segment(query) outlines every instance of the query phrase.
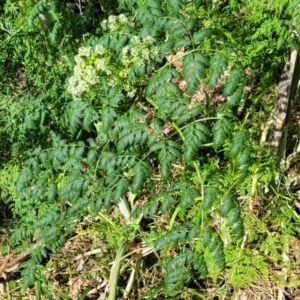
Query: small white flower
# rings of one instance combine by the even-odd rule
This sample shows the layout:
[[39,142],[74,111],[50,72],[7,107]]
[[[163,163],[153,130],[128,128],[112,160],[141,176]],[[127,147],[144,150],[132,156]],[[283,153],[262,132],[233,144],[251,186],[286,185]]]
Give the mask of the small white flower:
[[107,84],[110,86],[112,86],[112,87],[117,85],[118,83],[118,79],[115,77],[110,77]]
[[85,79],[89,84],[93,85],[97,83],[98,79],[98,77],[95,69],[91,66],[87,66],[84,70],[85,74]]
[[128,74],[128,69],[122,69],[119,73],[119,77],[122,78],[126,78]]
[[111,31],[113,31],[117,29],[117,26],[114,24],[108,24],[108,29]]
[[99,55],[102,55],[106,53],[106,49],[101,45],[96,45],[94,52]]
[[138,52],[137,48],[131,48],[130,52],[131,56],[135,57],[138,56]]
[[86,57],[90,56],[92,52],[92,48],[90,47],[80,47],[78,51],[78,55],[80,56],[84,56]]
[[108,22],[112,24],[115,23],[116,23],[117,19],[117,17],[113,15],[110,15],[108,19]]
[[82,93],[87,90],[89,86],[88,83],[81,78],[75,77],[77,76],[73,76],[69,78],[68,92],[71,93],[74,98],[76,98]]
[[74,67],[74,76],[79,77],[82,75],[82,70],[81,66],[77,65]]
[[77,55],[74,56],[74,59],[77,64],[80,64],[83,60],[81,56],[77,54]]
[[144,43],[145,42],[150,44],[154,42],[154,40],[152,36],[148,36],[144,39]]
[[71,76],[68,81],[69,85],[68,83],[68,91],[71,91],[73,87],[73,86],[77,85],[77,78],[75,76]]
[[120,24],[122,24],[123,25],[128,23],[128,19],[124,14],[120,14],[118,17]]
[[133,99],[136,94],[136,89],[132,89],[134,90],[129,91],[127,94],[128,97],[132,99],[132,97]]
[[106,63],[104,59],[96,59],[95,62],[95,66],[97,70],[103,70],[107,68],[107,67]]
[[140,38],[138,36],[134,36],[129,40],[133,43],[139,44],[140,42]]
[[142,58],[146,60],[150,59],[149,58],[150,53],[148,49],[143,49],[141,53]]
[[131,91],[131,88],[129,84],[128,83],[123,85],[123,89],[127,92]]
[[107,28],[112,31],[113,29],[114,31],[117,27],[117,17],[113,15],[110,15],[108,19],[108,21]]
[[122,55],[125,56],[126,56],[126,55],[129,51],[130,50],[129,46],[126,46],[122,48]]
[[150,58],[152,59],[156,59],[158,55],[158,48],[156,47],[152,49],[150,53]]
[[105,69],[104,71],[108,76],[112,74],[112,73],[109,69]]
[[141,68],[145,66],[145,64],[143,60],[141,59],[137,59],[136,62],[136,66]]
[[101,23],[101,26],[104,31],[108,30],[107,29],[107,22],[108,24],[107,20],[103,20]]

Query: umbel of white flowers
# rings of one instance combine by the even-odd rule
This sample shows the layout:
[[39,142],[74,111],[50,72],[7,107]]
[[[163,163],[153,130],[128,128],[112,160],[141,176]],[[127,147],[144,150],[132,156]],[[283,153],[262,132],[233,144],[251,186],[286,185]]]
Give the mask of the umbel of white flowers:
[[[123,47],[121,51],[121,60],[117,62],[113,60],[114,55],[112,50],[106,49],[103,45],[99,44],[94,47],[88,46],[79,48],[78,53],[74,58],[76,64],[74,67],[73,75],[69,79],[68,92],[72,94],[74,100],[78,100],[80,95],[85,92],[88,91],[99,82],[100,77],[106,76],[108,79],[107,81],[109,86],[119,86],[121,91],[125,91],[128,98],[132,98],[136,95],[136,90],[133,82],[128,81],[128,75],[132,67],[143,67],[146,61],[155,60],[158,54],[158,48],[153,46],[154,42],[153,37],[149,36],[143,39],[137,36],[132,36],[129,40],[126,46]],[[102,21],[101,25],[104,31],[115,31],[122,32],[124,26],[127,25],[132,26],[125,15],[123,14],[117,16],[111,16],[106,20]]]

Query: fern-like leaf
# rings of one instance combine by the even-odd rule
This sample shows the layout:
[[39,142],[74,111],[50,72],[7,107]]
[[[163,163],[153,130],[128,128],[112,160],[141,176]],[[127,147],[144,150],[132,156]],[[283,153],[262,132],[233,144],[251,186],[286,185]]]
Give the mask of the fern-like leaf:
[[23,283],[24,287],[27,287],[35,282],[35,277],[36,265],[37,265],[34,259],[30,259],[22,265],[24,269],[21,272],[21,273],[23,277]]
[[186,110],[180,115],[176,121],[176,123],[179,125],[183,125],[181,124],[185,123],[195,117],[201,114],[204,108],[203,105],[199,104],[195,106],[190,110]]
[[206,73],[206,67],[209,63],[207,57],[197,52],[191,52],[184,57],[183,62],[183,75],[187,82],[187,85],[190,96],[191,95],[195,92],[199,83],[200,79],[205,77]]
[[207,229],[206,227],[203,233],[203,246],[206,247],[207,247],[212,243],[215,230],[211,227],[207,227]]
[[168,193],[164,193],[160,195],[161,201],[162,202],[161,205],[160,209],[162,214],[166,213],[175,203],[176,200],[172,194]]
[[226,194],[224,197],[223,201],[221,205],[220,211],[220,215],[223,217],[227,216],[231,209],[235,206],[235,202],[234,198],[232,194]]
[[48,192],[47,199],[49,203],[54,203],[54,201],[57,195],[57,189],[56,184],[52,183],[49,183],[48,186]]
[[147,142],[148,134],[148,126],[145,124],[140,124],[142,123],[138,124],[135,124],[131,126],[129,126],[123,129],[119,134],[119,139],[117,143],[118,152],[121,153],[125,150],[125,148],[134,144],[142,144]]
[[86,105],[84,102],[77,101],[75,102],[71,102],[71,103],[67,111],[67,124],[65,124],[69,127],[69,131],[73,134],[79,129],[82,124],[83,114],[84,109],[85,111]]
[[209,186],[205,188],[204,192],[204,196],[202,204],[202,210],[206,211],[210,209],[215,201],[218,199],[220,192],[220,190],[213,186]]
[[233,226],[239,219],[240,221],[241,216],[240,215],[240,210],[239,206],[235,206],[230,212],[228,218],[227,225],[229,226]]
[[115,186],[114,197],[113,201],[117,203],[119,202],[121,198],[123,198],[128,191],[129,189],[129,182],[127,178],[124,177],[118,181],[116,187]]
[[130,186],[132,192],[135,193],[139,192],[141,189],[146,180],[151,176],[150,166],[147,162],[139,161],[133,168],[134,175],[133,176],[132,182]]
[[216,150],[220,148],[224,143],[226,139],[230,134],[233,127],[233,124],[228,120],[224,118],[217,121],[214,125],[212,129],[213,135],[213,148]]
[[232,158],[236,158],[243,149],[247,140],[249,139],[249,135],[247,131],[241,130],[234,135],[231,148],[229,150],[229,156]]
[[173,114],[175,110],[179,107],[183,105],[183,101],[184,101],[182,92],[180,88],[176,84],[172,82],[169,82],[165,84],[160,86],[157,91],[155,95],[155,101],[157,104],[157,117],[161,118],[162,120],[167,121]]
[[201,43],[201,42],[207,38],[212,35],[213,31],[211,28],[207,28],[203,29],[199,31],[194,32],[193,36],[193,40],[196,46],[197,45]]
[[213,257],[214,257],[215,262],[216,266],[218,266],[221,271],[225,268],[225,257],[223,243],[219,243],[215,250]]
[[203,279],[207,277],[208,273],[208,271],[207,266],[202,253],[200,254],[199,255],[198,253],[194,255],[194,259],[193,266],[196,271],[200,274],[200,278],[202,278]]
[[181,201],[179,202],[179,206],[183,209],[185,209],[191,206],[194,202],[195,198],[199,196],[199,194],[197,190],[193,188],[189,188],[189,189],[184,190],[181,195]]
[[169,261],[168,262],[166,266],[166,274],[164,279],[165,287],[165,292],[168,293],[181,290],[184,287],[185,283],[189,281],[190,277],[190,271],[188,267],[190,263],[191,263],[193,258],[193,254],[191,250],[187,249],[186,249],[180,253],[177,254],[174,258]]
[[180,241],[183,242],[186,238],[187,232],[187,228],[184,226],[180,225],[175,227],[174,228],[166,233],[162,236],[157,239],[154,244],[155,248],[158,250],[163,248],[166,247],[172,243],[176,243]]
[[172,14],[175,13],[177,14],[181,9],[183,5],[183,0],[167,0],[166,3],[168,11]]
[[238,106],[243,96],[244,89],[241,85],[240,87],[238,87],[234,93],[230,96],[228,101],[228,105],[234,107],[234,106]]
[[234,241],[239,243],[244,236],[244,224],[242,218],[239,219],[237,219],[237,221],[232,225],[232,229],[230,234]]
[[53,26],[50,36],[50,40],[53,45],[59,44],[61,39],[62,24],[60,22],[56,21]]
[[239,166],[247,165],[248,164],[251,157],[251,148],[248,146],[246,146],[241,152],[238,157],[236,163]]
[[209,79],[209,86],[212,90],[215,87],[218,81],[221,77],[227,68],[228,62],[228,61],[227,57],[220,53],[216,53],[211,59],[210,64],[210,71],[211,73]]
[[98,120],[99,117],[95,110],[92,108],[90,107],[84,110],[82,126],[86,131],[90,132],[91,128],[91,124],[97,120]]
[[242,71],[238,69],[233,69],[235,70],[232,70],[226,80],[222,91],[224,96],[226,97],[232,95],[236,90],[238,86],[242,79],[243,75]]
[[203,143],[207,141],[210,131],[207,126],[202,123],[198,122],[199,123],[192,123],[187,126],[183,131],[184,137],[185,137],[184,144],[184,160],[187,162],[191,162],[193,159],[198,150],[203,144]]
[[86,161],[91,167],[95,166],[95,165],[97,158],[97,151],[94,149],[90,149],[88,152],[86,159]]
[[161,170],[161,175],[163,179],[168,179],[169,173],[174,162],[181,158],[181,146],[177,143],[175,141],[169,140],[167,141],[160,141],[154,144],[150,147],[150,151],[153,152],[160,150],[158,157],[160,162]]
[[103,108],[101,112],[102,122],[103,130],[108,130],[110,128],[117,117],[117,115],[116,111],[112,108]]
[[174,44],[174,50],[175,50],[191,46],[192,44],[191,40],[190,40],[189,36],[185,36],[181,39],[178,39]]
[[177,40],[180,36],[182,36],[181,37],[187,33],[187,29],[185,25],[181,20],[177,19],[170,18],[166,23],[165,30],[169,32],[170,33],[170,37]]

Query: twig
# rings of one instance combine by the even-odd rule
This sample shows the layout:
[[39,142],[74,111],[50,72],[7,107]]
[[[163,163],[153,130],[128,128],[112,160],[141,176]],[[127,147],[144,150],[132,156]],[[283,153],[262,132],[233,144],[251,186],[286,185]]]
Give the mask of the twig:
[[9,261],[12,255],[13,254],[8,254],[4,259],[2,265],[0,267],[0,277],[1,277],[3,272],[5,271],[8,266]]

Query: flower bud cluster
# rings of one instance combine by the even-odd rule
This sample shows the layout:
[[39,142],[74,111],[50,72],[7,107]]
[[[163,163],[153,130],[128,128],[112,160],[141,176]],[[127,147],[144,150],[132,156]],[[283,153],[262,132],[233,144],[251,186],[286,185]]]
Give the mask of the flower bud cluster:
[[133,66],[140,67],[144,67],[145,63],[149,61],[153,61],[156,60],[158,53],[158,48],[153,46],[154,42],[154,41],[153,37],[149,36],[143,39],[137,36],[133,36],[130,40],[128,45],[123,48],[122,51],[122,59],[121,61],[124,66],[128,68],[128,67]]
[[130,25],[130,21],[128,19],[124,14],[121,14],[117,16],[113,15],[111,15],[106,19],[101,22],[101,28],[105,31],[113,31],[122,29],[124,26],[125,25]]

